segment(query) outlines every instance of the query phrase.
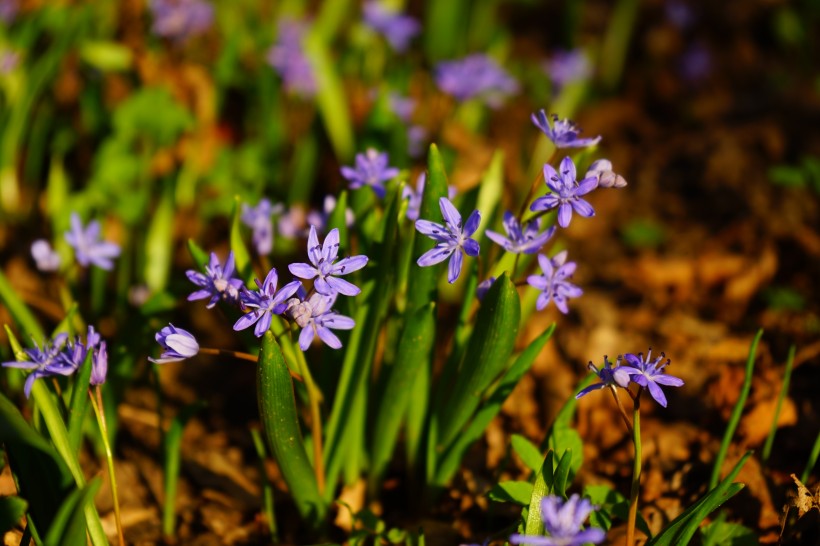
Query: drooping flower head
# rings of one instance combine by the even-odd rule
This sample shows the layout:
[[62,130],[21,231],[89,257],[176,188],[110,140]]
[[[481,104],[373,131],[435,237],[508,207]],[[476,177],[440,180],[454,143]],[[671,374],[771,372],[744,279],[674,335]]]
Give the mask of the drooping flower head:
[[270,327],[272,316],[281,314],[287,307],[286,300],[292,296],[301,286],[301,282],[293,281],[284,286],[277,292],[278,275],[275,269],[271,269],[263,282],[254,279],[260,290],[252,292],[244,288],[241,294],[242,307],[252,309],[236,321],[233,328],[237,331],[248,328],[255,323],[254,335],[261,338]]
[[206,307],[209,309],[214,307],[221,299],[232,304],[239,304],[239,292],[244,283],[239,279],[234,277],[235,263],[233,251],[231,251],[223,268],[215,253],[211,252],[209,263],[205,268],[206,274],[193,270],[186,271],[188,279],[201,288],[188,296],[188,302],[207,298],[211,298]]
[[199,353],[199,345],[194,336],[189,331],[169,325],[162,328],[155,336],[156,341],[162,346],[163,352],[160,359],[148,358],[148,360],[157,364],[162,364],[181,361],[194,356]]
[[349,181],[349,188],[355,189],[365,186],[370,186],[379,198],[385,198],[386,192],[383,183],[396,177],[400,173],[399,169],[389,166],[389,158],[387,153],[381,153],[370,147],[366,152],[357,154],[355,158],[355,167],[344,166],[340,168],[342,176]]
[[584,178],[594,177],[597,181],[597,187],[608,188],[620,188],[624,187],[628,184],[623,177],[612,170],[612,163],[606,159],[600,159],[593,162],[589,167]]
[[38,239],[32,243],[31,250],[32,257],[34,258],[38,270],[45,272],[53,272],[58,270],[61,263],[61,259],[58,253],[53,250],[49,242],[44,239]]
[[178,42],[182,42],[193,36],[204,33],[212,26],[214,15],[213,5],[203,0],[151,0],[150,5],[153,18],[152,32],[157,35]]
[[540,111],[531,115],[531,118],[536,127],[540,129],[554,144],[558,148],[581,147],[593,146],[601,140],[601,136],[593,138],[578,138],[581,131],[572,121],[567,119],[559,120],[558,115],[552,114],[553,121],[552,126],[544,110]]
[[604,365],[600,370],[590,361],[587,367],[597,375],[601,382],[593,384],[583,389],[576,395],[576,399],[581,397],[593,391],[608,387],[619,387],[626,388],[629,382],[629,375],[625,373],[622,367],[623,356],[619,355],[616,360],[616,367],[613,367],[606,354],[604,357]]
[[287,315],[302,328],[299,338],[299,346],[302,351],[306,351],[310,346],[315,336],[319,337],[325,344],[334,349],[338,349],[342,347],[341,341],[330,329],[349,330],[355,326],[354,320],[349,317],[341,315],[332,309],[337,296],[333,295],[328,297],[316,292],[306,300],[290,299]]
[[435,69],[435,80],[440,89],[460,101],[464,101],[478,97],[492,107],[499,107],[507,96],[514,94],[518,91],[518,82],[513,78],[490,57],[484,54],[473,54],[458,60],[440,62]]
[[422,267],[431,266],[450,258],[448,269],[448,282],[453,284],[459,276],[462,268],[463,256],[462,252],[473,257],[477,256],[480,251],[479,243],[470,237],[478,228],[481,218],[479,211],[475,210],[468,218],[466,224],[462,225],[462,217],[449,199],[442,197],[439,201],[441,213],[444,219],[444,225],[427,220],[420,219],[415,222],[416,230],[437,242],[434,248],[425,253],[417,260],[417,264]]
[[526,223],[522,226],[513,213],[509,211],[505,211],[503,218],[503,225],[508,237],[505,237],[498,233],[490,230],[485,231],[488,238],[500,245],[508,251],[514,253],[534,254],[540,250],[552,236],[556,229],[553,225],[542,233],[538,234],[540,219],[536,218]]
[[567,51],[562,50],[556,51],[548,61],[544,64],[544,69],[548,73],[553,84],[556,88],[560,88],[569,83],[585,80],[591,76],[592,68],[589,59],[583,50],[579,48]]
[[318,89],[314,70],[309,59],[305,53],[302,42],[308,27],[307,23],[283,17],[278,24],[278,34],[276,43],[272,45],[267,54],[267,62],[279,75],[282,79],[286,90],[291,93],[308,98],[313,97]]
[[269,199],[263,198],[259,202],[255,208],[243,203],[242,210],[241,219],[244,224],[251,228],[253,232],[252,241],[257,251],[261,255],[268,255],[272,251],[274,235],[273,230],[273,222],[272,218],[274,214],[281,214],[284,209],[282,204],[272,204]]
[[363,11],[365,23],[375,31],[383,35],[393,49],[399,52],[404,52],[409,45],[411,39],[421,31],[421,24],[414,18],[389,9],[378,0],[369,0],[365,3]]
[[113,259],[119,256],[121,251],[119,246],[114,243],[100,240],[100,224],[96,221],[89,222],[88,226],[84,227],[78,213],[71,213],[71,229],[65,233],[65,239],[74,249],[76,259],[81,266],[87,267],[90,263],[105,270],[111,270],[113,266]]
[[345,275],[363,268],[368,263],[368,257],[363,255],[348,257],[336,262],[339,246],[339,231],[335,228],[329,232],[323,244],[319,243],[315,226],[311,226],[307,248],[310,264],[304,263],[296,263],[288,265],[290,272],[297,277],[308,280],[314,279],[314,289],[319,293],[326,296],[332,296],[338,293],[349,296],[354,296],[362,292],[358,287],[338,276]]
[[571,158],[565,157],[559,166],[560,174],[550,164],[544,164],[543,173],[546,185],[552,192],[535,200],[529,208],[533,211],[547,211],[558,207],[558,224],[564,228],[569,226],[573,211],[583,217],[592,217],[595,213],[591,205],[580,197],[592,191],[597,187],[598,179],[594,176],[587,177],[580,181],[576,181],[576,168]]
[[537,536],[514,534],[510,537],[510,544],[527,544],[533,546],[581,546],[588,543],[598,544],[604,541],[606,534],[603,529],[592,527],[584,529],[583,524],[589,514],[598,509],[587,499],[582,499],[578,494],[574,494],[566,501],[559,495],[548,495],[543,498],[541,504],[541,513],[545,529],[550,536]]
[[624,355],[625,365],[618,368],[628,375],[632,382],[648,390],[653,399],[663,407],[667,407],[667,399],[660,386],[679,387],[684,384],[682,379],[666,374],[665,369],[671,362],[662,351],[656,359],[651,358],[652,351],[650,347],[645,358],[642,352],[636,355],[629,353]]
[[583,291],[577,286],[566,280],[571,277],[576,268],[576,262],[567,262],[567,251],[561,251],[551,259],[542,254],[538,254],[538,261],[543,273],[542,275],[530,275],[526,282],[541,292],[536,302],[537,311],[543,310],[552,301],[563,314],[568,314],[568,300],[582,295]]
[[29,398],[35,379],[56,375],[66,376],[72,374],[76,368],[71,361],[63,352],[68,336],[64,333],[60,333],[51,340],[44,340],[42,348],[35,343],[33,348],[23,350],[30,360],[2,362],[2,366],[7,367],[32,370],[26,379],[24,386],[25,397]]

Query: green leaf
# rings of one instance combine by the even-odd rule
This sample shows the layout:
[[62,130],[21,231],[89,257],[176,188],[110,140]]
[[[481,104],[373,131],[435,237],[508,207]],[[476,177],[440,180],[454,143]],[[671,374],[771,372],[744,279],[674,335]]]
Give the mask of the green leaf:
[[74,453],[78,452],[82,441],[83,426],[88,409],[89,403],[89,395],[88,391],[92,369],[92,365],[93,351],[88,351],[87,355],[79,369],[75,373],[69,406],[68,433],[70,446]]
[[570,481],[571,465],[573,457],[571,449],[566,449],[560,459],[554,473],[553,494],[566,497],[566,491]]
[[488,387],[501,375],[513,349],[518,330],[520,314],[520,305],[516,288],[505,272],[492,286],[484,298],[476,319],[476,325],[472,334],[452,395],[442,411],[437,415],[440,433],[438,445],[445,449],[451,445],[476,411]]
[[741,458],[729,474],[713,489],[672,521],[663,531],[647,542],[647,546],[671,546],[679,544],[687,544],[697,530],[702,521],[713,511],[744,488],[744,484],[732,482],[753,452],[749,451]]
[[188,248],[194,263],[197,269],[204,272],[204,268],[209,262],[209,254],[200,247],[197,244],[193,239],[188,239]]
[[491,500],[498,502],[510,502],[524,506],[528,506],[533,492],[533,484],[525,481],[504,481],[493,486],[488,495]]
[[524,528],[524,534],[534,536],[542,536],[544,533],[544,528],[541,511],[541,501],[551,488],[554,482],[554,451],[549,451],[546,456],[539,472],[536,474],[532,493],[526,515],[526,522]]
[[20,297],[11,285],[0,269],[0,300],[8,310],[14,320],[23,330],[27,337],[35,339],[39,344],[45,339],[45,334],[34,316]]
[[260,413],[264,430],[270,446],[272,454],[278,465],[303,520],[316,528],[322,524],[326,513],[326,507],[318,489],[316,477],[307,455],[299,426],[291,377],[279,346],[269,330],[263,338],[258,367],[257,384]]
[[389,376],[377,415],[374,429],[373,444],[371,450],[371,489],[374,493],[394,449],[398,438],[401,421],[407,410],[408,404],[412,403],[413,386],[420,369],[429,366],[429,358],[435,336],[435,304],[431,303],[412,314],[407,322],[399,344],[396,361],[390,369]]
[[701,529],[703,544],[705,546],[757,546],[759,542],[758,538],[753,530],[740,524],[727,522],[720,519],[709,524]]
[[88,41],[82,44],[79,49],[80,58],[85,62],[102,72],[119,72],[129,70],[133,62],[133,57],[130,49],[126,46],[116,42],[99,40],[101,41]]
[[164,437],[164,484],[165,502],[163,508],[163,534],[167,537],[174,537],[176,519],[175,514],[177,485],[180,471],[181,451],[181,443],[185,425],[199,411],[207,405],[204,401],[199,400],[184,407],[173,419],[168,431]]
[[531,442],[526,438],[517,434],[513,434],[511,438],[511,446],[525,464],[534,472],[538,472],[543,462],[543,457],[539,449]]
[[239,277],[246,281],[246,284],[250,284],[253,280],[254,275],[251,266],[251,257],[242,235],[241,226],[241,200],[239,196],[235,196],[232,217],[230,233],[230,241],[231,249],[234,254],[236,269]]
[[152,293],[162,292],[167,286],[172,264],[174,216],[174,190],[172,184],[165,184],[159,203],[151,219],[145,243],[145,267],[144,274],[146,284]]
[[24,499],[16,496],[0,497],[0,534],[4,534],[15,527],[21,519],[27,510],[28,504]]
[[348,230],[347,223],[348,195],[347,190],[343,190],[339,195],[335,207],[329,216],[327,228],[331,230],[335,228],[339,230],[340,249],[349,250]]
[[100,478],[94,478],[87,486],[73,491],[64,501],[60,507],[44,539],[44,545],[71,545],[84,544],[86,540],[86,526],[85,513],[89,505],[93,505],[93,499],[101,484]]

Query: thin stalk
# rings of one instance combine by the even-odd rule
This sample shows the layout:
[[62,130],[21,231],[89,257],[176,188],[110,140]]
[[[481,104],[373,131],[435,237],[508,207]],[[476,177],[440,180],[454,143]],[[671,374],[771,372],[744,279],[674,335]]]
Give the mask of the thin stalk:
[[321,417],[320,404],[322,400],[322,396],[321,392],[316,385],[308,366],[303,352],[300,350],[294,352],[296,355],[297,364],[307,391],[309,401],[311,417],[311,430],[314,459],[313,464],[318,486],[319,493],[323,495],[325,488],[325,473],[323,457],[322,424]]
[[642,456],[641,451],[640,424],[640,396],[643,388],[639,388],[634,400],[632,427],[632,431],[634,450],[633,475],[631,484],[630,501],[627,524],[626,546],[633,546],[635,543],[635,537],[636,521],[638,509],[638,503],[640,491],[641,465]]
[[610,386],[610,390],[617,405],[619,410],[619,412],[627,429],[630,434],[634,433],[632,424],[630,422],[628,416],[622,403],[618,395],[617,390],[614,386]]
[[[525,198],[519,210],[518,218],[520,224],[526,211],[529,203],[535,193],[540,182],[544,180],[543,169],[541,169],[531,185]],[[557,155],[558,150],[556,147],[546,163],[551,164]]]
[[125,546],[125,542],[121,518],[117,484],[115,474],[113,456],[108,436],[107,428],[103,406],[102,392],[99,385],[96,385],[95,390],[89,389],[89,397],[97,419],[106,456],[109,476],[112,494],[118,537],[119,546]]
[[[217,356],[227,356],[242,360],[258,363],[258,356],[248,353],[223,349],[214,348],[200,347],[199,349],[199,353]],[[302,376],[290,370],[290,374],[292,378],[300,382],[304,382]]]
[[795,345],[791,345],[789,350],[783,378],[783,383],[777,400],[774,414],[769,433],[764,445],[761,456],[764,463],[767,463],[770,456],[778,426],[778,422],[783,402],[788,392],[789,388],[791,375],[796,349]]

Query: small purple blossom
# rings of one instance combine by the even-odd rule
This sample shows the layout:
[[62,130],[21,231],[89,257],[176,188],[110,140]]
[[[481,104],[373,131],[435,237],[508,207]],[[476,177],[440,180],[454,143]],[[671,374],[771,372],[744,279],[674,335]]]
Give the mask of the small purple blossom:
[[690,6],[686,2],[679,0],[666,0],[664,8],[666,18],[671,24],[681,30],[689,28],[694,22],[696,18]]
[[150,5],[153,18],[152,32],[157,35],[178,42],[182,42],[193,36],[204,33],[212,26],[214,15],[213,5],[201,0],[151,0]]
[[12,23],[18,14],[19,8],[19,0],[0,0],[0,21],[7,25]]
[[242,210],[241,219],[244,224],[251,228],[253,232],[252,241],[259,255],[269,255],[273,248],[273,226],[272,215],[283,213],[284,207],[280,204],[272,204],[269,199],[263,198],[259,202],[255,208],[243,203]]
[[665,369],[671,362],[670,358],[661,363],[666,358],[663,352],[653,360],[651,356],[652,351],[650,347],[645,359],[643,353],[633,354],[629,353],[623,356],[626,363],[618,369],[629,375],[631,382],[648,389],[653,399],[663,407],[667,407],[667,399],[660,386],[679,387],[684,384],[683,380],[665,373]]
[[556,51],[550,60],[546,61],[544,65],[544,69],[549,75],[553,84],[556,88],[560,88],[569,83],[588,79],[591,75],[592,69],[589,59],[583,50],[579,48],[567,51]]
[[218,301],[223,300],[232,304],[239,304],[239,292],[244,283],[239,279],[234,277],[235,263],[233,251],[231,251],[223,268],[214,252],[210,254],[209,265],[205,266],[205,274],[190,269],[186,273],[189,280],[201,288],[188,296],[188,301],[193,301],[210,298],[206,307],[209,309],[214,307]]
[[105,341],[102,341],[99,346],[95,351],[92,357],[92,369],[90,379],[90,384],[96,386],[105,383],[107,377],[108,365],[108,361],[107,346]]
[[682,78],[690,84],[699,84],[708,77],[712,70],[712,57],[709,51],[703,43],[692,43],[684,52],[681,57],[679,64],[679,70]]
[[278,275],[275,269],[271,269],[263,282],[254,279],[260,290],[252,292],[244,288],[241,294],[243,307],[252,309],[237,320],[233,327],[235,331],[243,330],[256,323],[254,333],[256,337],[262,337],[270,327],[273,315],[278,315],[287,309],[286,300],[292,296],[301,286],[301,282],[293,281],[284,286],[277,292]]
[[19,65],[20,57],[20,53],[16,51],[8,49],[0,49],[0,76],[7,74],[14,70]]
[[413,158],[417,158],[421,156],[425,149],[425,145],[429,136],[428,130],[423,125],[409,125],[407,129],[407,137],[408,155]]
[[624,388],[628,386],[629,380],[629,376],[622,368],[622,362],[623,358],[620,354],[616,360],[616,367],[613,367],[606,354],[604,357],[604,365],[600,370],[590,361],[587,366],[589,370],[595,373],[602,382],[593,384],[581,390],[576,396],[577,399],[593,391],[608,387],[613,387],[618,386]]
[[181,328],[177,328],[171,324],[161,329],[155,336],[156,341],[162,346],[163,352],[160,359],[148,358],[148,360],[157,364],[162,364],[181,361],[192,357],[198,354],[199,350],[199,345],[194,336],[189,332]]
[[538,255],[539,264],[543,272],[543,275],[530,275],[527,279],[527,283],[538,290],[542,291],[536,302],[536,310],[543,310],[552,300],[561,313],[568,314],[568,299],[581,296],[583,292],[579,287],[566,280],[571,277],[576,268],[576,262],[566,262],[567,256],[567,251],[561,251],[551,259],[542,254]]
[[366,152],[357,154],[355,158],[355,167],[341,166],[341,175],[350,182],[349,187],[355,189],[365,186],[370,186],[379,198],[385,198],[386,192],[383,183],[396,177],[400,173],[399,169],[389,166],[389,158],[387,153],[381,153],[370,147]]
[[390,9],[383,5],[377,0],[370,0],[365,3],[363,11],[364,22],[375,31],[383,35],[393,49],[399,52],[403,52],[408,48],[410,40],[420,32],[422,25],[414,18]]
[[482,301],[486,294],[497,279],[493,275],[483,281],[477,286],[476,291],[477,298]]
[[113,259],[119,256],[121,251],[117,244],[106,241],[100,241],[100,224],[96,221],[90,221],[87,227],[83,227],[81,219],[77,213],[71,213],[71,229],[65,233],[65,240],[75,249],[75,256],[79,264],[86,268],[90,263],[105,270],[111,270],[113,266]]
[[[337,199],[332,195],[326,195],[323,202],[323,207],[321,211],[311,210],[307,215],[307,224],[311,225],[316,227],[317,231],[325,231],[331,214],[336,209]],[[355,215],[349,207],[345,209],[345,224],[348,228],[352,226],[355,220]]]
[[317,233],[315,226],[311,226],[307,247],[309,259],[312,265],[304,263],[296,263],[288,265],[290,272],[297,277],[308,280],[315,278],[314,287],[317,292],[326,296],[332,296],[338,293],[349,296],[358,295],[361,291],[358,287],[349,282],[337,277],[337,275],[345,275],[363,268],[368,262],[368,257],[363,255],[354,256],[345,258],[336,263],[339,246],[339,231],[335,228],[330,231],[325,239],[323,244],[319,244]]
[[565,119],[559,120],[556,114],[552,114],[553,122],[551,125],[544,109],[531,115],[531,118],[536,127],[540,129],[554,144],[557,148],[584,147],[596,145],[601,140],[601,136],[593,138],[578,138],[581,131],[572,121]]
[[295,321],[302,329],[299,338],[299,346],[302,351],[306,351],[310,346],[315,336],[319,337],[325,344],[334,349],[338,349],[342,347],[341,341],[330,329],[349,330],[355,326],[354,320],[349,317],[341,315],[332,309],[336,299],[336,295],[328,297],[317,292],[313,294],[305,302],[295,299],[289,300],[289,306],[286,314]]
[[608,188],[620,188],[624,187],[628,184],[623,177],[612,170],[612,163],[606,159],[600,159],[593,162],[589,167],[584,178],[594,177],[597,181],[597,187]]
[[422,255],[417,261],[418,265],[424,267],[435,265],[443,261],[449,257],[448,278],[449,283],[454,283],[459,276],[462,268],[463,252],[472,257],[478,256],[480,249],[479,243],[470,237],[477,229],[481,219],[480,212],[475,209],[462,227],[462,217],[449,199],[442,197],[439,201],[441,213],[444,219],[444,225],[439,224],[428,220],[420,219],[415,222],[416,230],[436,241],[435,247]]
[[550,164],[545,164],[543,168],[543,175],[547,186],[552,192],[535,200],[529,208],[533,211],[547,211],[558,207],[558,224],[564,228],[568,227],[571,221],[573,211],[583,217],[592,217],[595,213],[591,205],[580,197],[596,189],[599,180],[593,176],[585,178],[580,182],[576,181],[576,168],[573,162],[569,157],[565,157],[560,164],[560,174]]
[[477,53],[458,60],[440,62],[435,68],[435,77],[436,83],[441,90],[462,102],[473,98],[480,97],[491,107],[498,107],[508,95],[515,94],[518,90],[518,84],[497,62],[487,55]]
[[1,366],[6,367],[32,370],[26,379],[24,386],[25,397],[29,398],[35,379],[56,375],[66,376],[72,374],[76,368],[71,360],[62,352],[68,338],[68,334],[62,333],[57,335],[51,340],[47,340],[43,342],[42,348],[35,343],[33,348],[23,350],[30,360],[20,361],[11,361],[3,362]]
[[303,206],[299,204],[294,204],[283,214],[280,217],[277,223],[277,227],[280,235],[287,239],[295,239],[305,232],[307,224],[307,214]]
[[[408,207],[406,216],[409,220],[414,221],[418,219],[421,203],[426,182],[426,174],[423,170],[417,178],[415,191],[409,186],[405,186],[402,192],[402,199],[408,199]],[[448,199],[451,200],[456,196],[457,191],[454,186],[448,186]]]
[[391,111],[402,121],[406,124],[410,124],[413,113],[416,107],[416,101],[411,97],[405,97],[395,92],[391,91],[388,96],[388,101]]
[[586,529],[582,528],[584,521],[588,518],[589,514],[598,509],[587,499],[582,499],[578,494],[574,494],[566,501],[559,495],[550,495],[543,498],[541,504],[541,513],[545,529],[550,536],[536,536],[516,534],[510,535],[510,544],[527,544],[533,546],[581,546],[588,543],[598,544],[604,541],[606,534],[603,529],[592,527]]
[[503,226],[507,234],[507,238],[498,233],[490,230],[485,231],[488,238],[500,245],[509,252],[516,253],[533,254],[538,252],[554,234],[556,227],[552,226],[539,235],[539,219],[536,218],[526,223],[522,226],[512,212],[506,211],[503,217]]
[[308,98],[313,97],[317,91],[317,83],[313,68],[309,59],[305,54],[302,43],[308,27],[307,23],[283,17],[278,24],[278,31],[277,42],[271,46],[267,54],[267,62],[281,77],[288,92]]
[[32,243],[31,250],[32,256],[36,263],[37,269],[43,272],[53,272],[58,270],[61,263],[61,259],[58,253],[53,250],[49,242],[44,239],[38,239]]

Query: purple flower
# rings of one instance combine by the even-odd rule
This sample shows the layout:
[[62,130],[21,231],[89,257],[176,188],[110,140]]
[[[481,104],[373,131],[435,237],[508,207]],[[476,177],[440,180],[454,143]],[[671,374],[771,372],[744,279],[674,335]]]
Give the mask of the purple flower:
[[541,254],[537,256],[543,275],[530,275],[527,279],[527,283],[538,290],[542,291],[537,300],[536,305],[537,310],[543,310],[553,300],[557,308],[564,314],[568,314],[568,299],[579,297],[583,293],[581,289],[567,280],[574,272],[576,268],[576,262],[566,262],[567,251],[562,251],[551,259]]
[[19,10],[19,0],[0,0],[0,21],[6,24],[11,24],[16,17]]
[[407,129],[408,153],[411,158],[419,158],[423,153],[425,148],[425,144],[428,138],[428,131],[423,125],[410,125]]
[[556,114],[552,115],[553,121],[552,126],[549,121],[543,109],[538,112],[531,115],[532,122],[554,143],[557,148],[580,147],[584,147],[596,145],[603,137],[599,136],[594,138],[578,138],[581,131],[572,121],[567,119],[559,120]]
[[708,77],[712,69],[712,58],[708,49],[701,43],[694,43],[686,49],[680,60],[679,68],[682,78],[691,84],[698,84]]
[[222,300],[234,304],[239,303],[239,291],[243,287],[243,283],[240,279],[233,277],[235,266],[234,252],[230,251],[224,267],[221,265],[215,253],[211,252],[209,265],[205,266],[206,274],[193,270],[188,270],[186,274],[189,280],[201,288],[188,296],[188,302],[207,298],[211,298],[206,307],[209,309],[214,307],[218,301]]
[[404,52],[407,48],[411,39],[421,31],[421,24],[414,18],[389,9],[384,6],[377,0],[370,0],[364,4],[364,22],[375,31],[383,35],[390,44],[393,49],[399,52]]
[[254,334],[261,338],[270,327],[273,314],[280,314],[287,309],[286,300],[292,296],[301,286],[301,282],[293,281],[284,286],[277,292],[278,275],[275,269],[271,269],[265,279],[264,284],[258,279],[254,279],[260,290],[252,292],[245,288],[241,295],[243,307],[253,309],[237,320],[233,327],[237,331],[245,329],[256,323]]
[[83,227],[81,219],[75,212],[71,214],[71,229],[65,233],[65,240],[75,249],[75,256],[80,265],[87,267],[90,263],[105,270],[110,270],[114,267],[112,260],[120,255],[120,247],[114,243],[100,240],[100,224],[96,221],[91,221],[86,228]]
[[355,325],[354,319],[341,315],[331,309],[337,296],[324,296],[319,293],[313,293],[307,301],[289,300],[289,306],[287,313],[302,329],[299,338],[299,345],[301,350],[306,351],[310,346],[316,334],[325,344],[334,349],[342,348],[341,342],[331,329],[342,330],[351,330]]
[[90,379],[90,384],[95,386],[105,383],[108,369],[108,363],[107,346],[105,341],[102,341],[99,346],[95,351],[92,357],[92,369]]
[[273,248],[273,227],[272,216],[275,214],[281,214],[285,208],[280,204],[273,205],[267,198],[263,198],[259,202],[256,207],[251,207],[247,204],[243,204],[241,218],[242,222],[253,230],[252,241],[259,255],[269,255]]
[[14,70],[18,66],[20,59],[20,55],[17,51],[6,49],[0,49],[0,76],[7,74]]
[[573,82],[587,79],[590,77],[592,69],[589,59],[582,49],[575,49],[568,51],[558,51],[554,53],[551,59],[544,63],[544,68],[549,75],[554,86],[558,88],[562,87],[566,84]]
[[591,205],[581,197],[597,187],[598,179],[593,176],[585,178],[579,182],[576,181],[576,169],[574,163],[569,157],[565,157],[560,164],[560,175],[550,164],[545,164],[543,168],[543,174],[546,184],[552,193],[537,198],[529,208],[533,211],[547,211],[558,207],[558,224],[564,228],[569,226],[573,211],[584,217],[591,217],[595,214]]
[[[317,231],[321,231],[325,230],[331,214],[335,210],[337,202],[336,198],[332,195],[326,195],[323,202],[323,207],[321,211],[311,210],[307,215],[307,223],[316,227]],[[351,227],[355,220],[354,212],[348,207],[345,211],[345,223],[347,227]]]
[[[414,221],[418,219],[421,203],[426,182],[426,172],[421,172],[417,178],[415,191],[409,186],[405,186],[402,193],[402,199],[408,199],[408,207],[406,217],[410,220]],[[448,199],[452,200],[457,193],[456,188],[452,186],[448,186]]]
[[45,272],[53,272],[58,270],[61,262],[59,254],[53,250],[49,242],[44,239],[38,239],[32,243],[31,249],[31,253],[36,263],[38,270]]
[[286,239],[293,239],[300,236],[305,231],[307,224],[306,219],[307,215],[304,207],[299,204],[294,204],[280,217],[277,223],[279,234]]
[[152,32],[159,36],[179,42],[184,41],[195,35],[203,33],[209,29],[213,22],[214,13],[212,5],[201,0],[151,0],[150,5],[153,18]]
[[661,364],[666,355],[662,353],[652,361],[650,348],[644,360],[643,353],[633,354],[629,353],[623,356],[627,364],[619,368],[629,375],[631,382],[648,389],[653,399],[663,407],[667,407],[667,399],[660,386],[679,387],[684,384],[683,380],[665,373],[665,369],[671,362],[670,358]]
[[541,509],[544,526],[549,536],[535,536],[516,534],[511,535],[510,544],[527,544],[533,546],[581,546],[587,543],[599,544],[605,540],[606,534],[603,529],[592,527],[583,530],[582,526],[589,514],[597,509],[588,499],[582,499],[578,494],[574,494],[565,502],[561,496],[551,495],[542,498]]
[[316,228],[311,226],[307,247],[309,259],[312,265],[304,263],[289,264],[289,269],[292,274],[300,278],[308,280],[315,278],[314,287],[317,292],[326,296],[332,296],[338,293],[349,296],[354,296],[362,292],[359,288],[347,281],[336,277],[338,275],[345,275],[363,268],[368,263],[368,256],[361,255],[345,258],[336,263],[339,246],[339,231],[335,228],[329,232],[323,244],[319,244]]
[[624,187],[628,184],[623,177],[612,170],[612,165],[610,161],[606,159],[600,159],[593,162],[589,167],[585,175],[585,179],[592,177],[596,178],[597,182],[597,187],[610,188],[620,188]]
[[366,152],[357,154],[355,158],[355,168],[345,166],[341,167],[341,175],[348,180],[350,189],[355,189],[365,186],[370,186],[379,198],[385,198],[386,192],[383,183],[392,179],[399,174],[399,169],[388,166],[389,158],[387,153],[381,153],[370,147]]
[[41,348],[35,343],[34,348],[23,350],[30,360],[23,361],[9,361],[1,363],[3,367],[7,367],[33,370],[28,376],[24,385],[25,396],[29,398],[34,381],[39,378],[55,375],[71,375],[76,369],[71,360],[62,352],[68,338],[67,334],[62,333],[55,336],[53,340],[45,340]]
[[388,102],[393,113],[402,121],[406,124],[409,124],[416,106],[416,101],[410,97],[405,97],[395,92],[390,92],[388,96]]
[[155,336],[156,341],[162,346],[163,352],[160,359],[148,358],[148,360],[157,364],[162,364],[181,361],[199,354],[199,345],[194,336],[189,332],[181,328],[177,328],[170,324],[162,328]]
[[678,0],[667,0],[665,3],[665,15],[667,20],[674,26],[682,30],[691,26],[695,20],[695,16],[690,6],[685,2]]
[[518,83],[490,57],[484,54],[472,54],[462,59],[450,61],[440,62],[435,68],[435,80],[440,89],[460,101],[464,101],[480,96],[490,107],[498,107],[508,95],[518,92]]
[[270,48],[267,54],[267,62],[279,75],[283,80],[285,89],[289,92],[309,98],[315,96],[317,89],[317,84],[313,68],[308,57],[304,53],[302,42],[307,29],[306,23],[287,18],[283,18],[279,21],[277,42]]
[[522,226],[512,212],[506,211],[503,217],[503,226],[509,238],[505,237],[500,234],[490,230],[486,230],[487,237],[510,252],[515,253],[533,254],[538,252],[554,234],[556,227],[552,226],[542,233],[538,234],[539,226],[539,219],[536,218]]
[[604,365],[600,370],[590,361],[587,366],[589,370],[594,372],[599,378],[601,382],[589,386],[580,391],[576,396],[577,399],[593,391],[601,389],[605,387],[613,387],[618,386],[626,388],[629,382],[629,376],[622,368],[622,363],[623,357],[619,355],[616,361],[617,367],[613,368],[611,363],[606,355],[604,357]]
[[482,301],[484,297],[494,283],[497,279],[493,275],[487,279],[483,281],[478,285],[476,290],[476,294],[479,300]]
[[450,257],[448,272],[448,281],[452,285],[461,273],[463,257],[462,251],[473,257],[477,256],[480,250],[479,243],[473,239],[469,238],[477,229],[481,218],[478,210],[474,210],[463,227],[460,213],[447,198],[442,197],[439,201],[441,212],[445,223],[442,225],[428,220],[420,219],[415,222],[416,230],[436,241],[435,247],[421,256],[417,261],[418,265],[423,267],[435,265]]

